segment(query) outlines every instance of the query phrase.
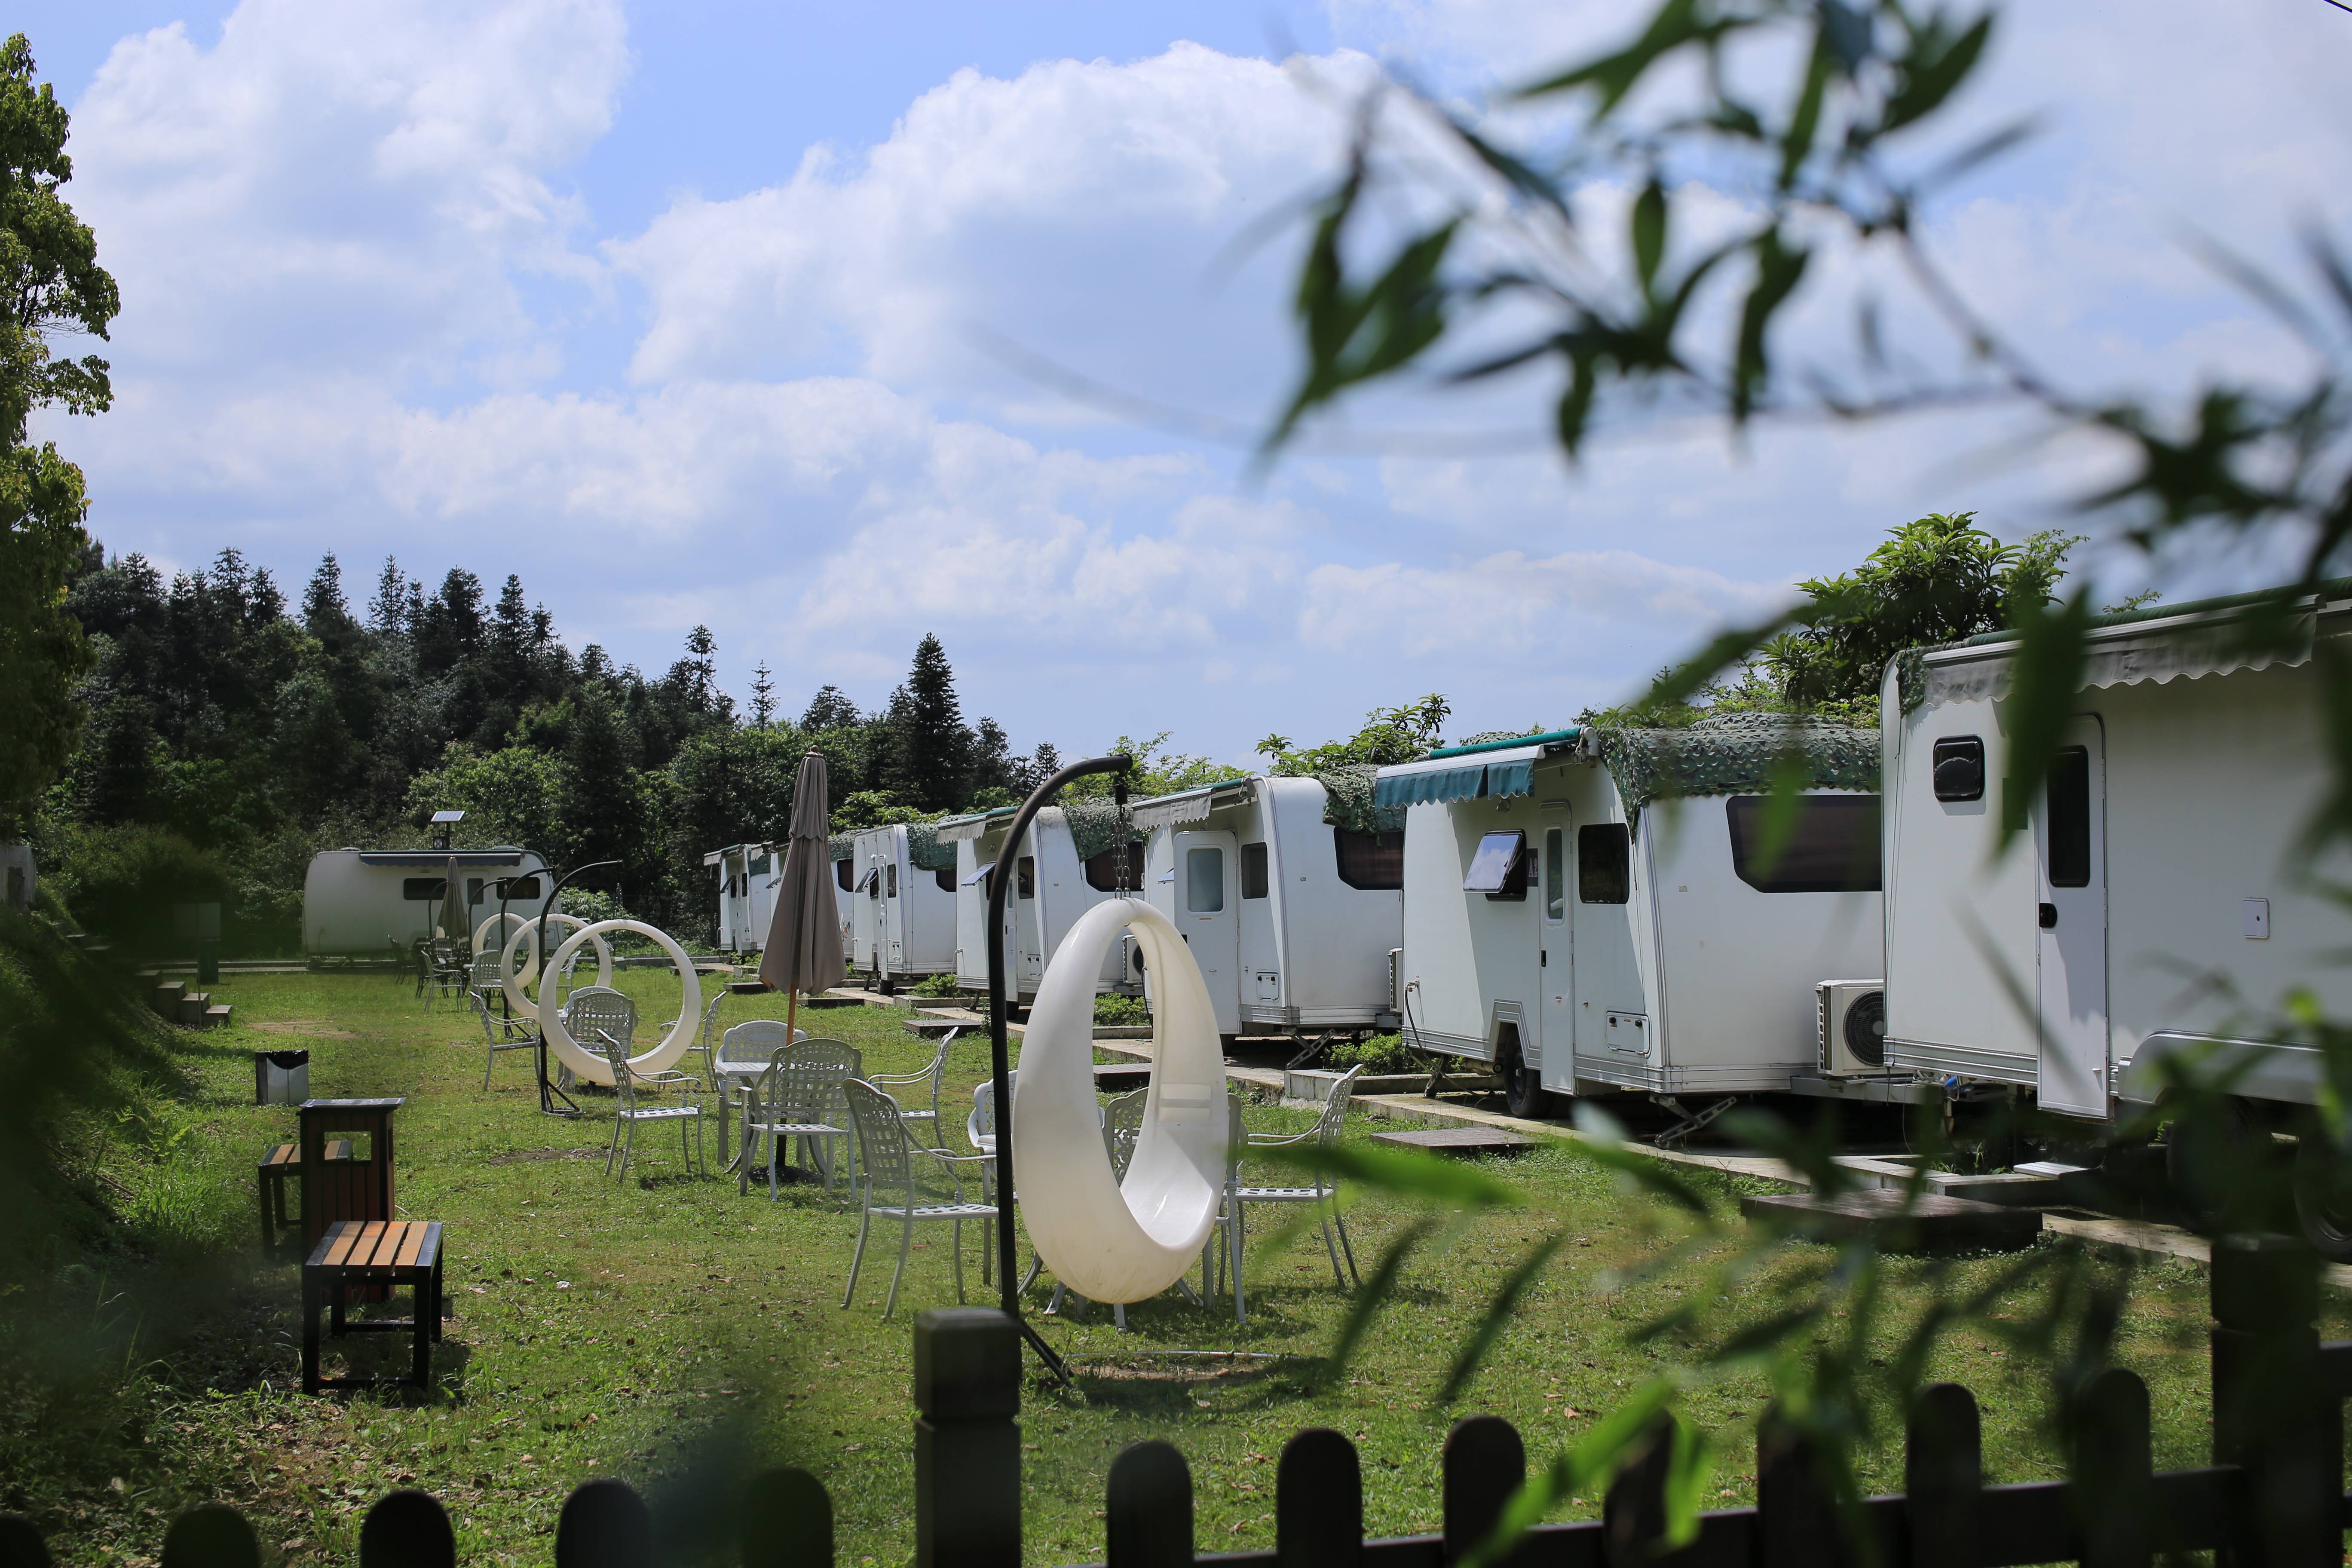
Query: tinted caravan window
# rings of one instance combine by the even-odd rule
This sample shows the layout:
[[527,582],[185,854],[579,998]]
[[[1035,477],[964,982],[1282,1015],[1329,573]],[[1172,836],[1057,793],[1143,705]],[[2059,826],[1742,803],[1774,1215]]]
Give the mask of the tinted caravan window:
[[1881,891],[1881,804],[1877,795],[1801,795],[1793,804],[1796,816],[1776,847],[1770,841],[1773,801],[1762,795],[1733,796],[1727,802],[1735,872],[1748,885],[1767,893]]
[[1107,849],[1085,860],[1083,866],[1087,885],[1097,891],[1134,891],[1141,889],[1145,859],[1145,847],[1139,843]]
[[1034,857],[1024,856],[1016,859],[1016,897],[1021,900],[1034,900],[1035,896],[1035,864]]
[[835,861],[836,885],[841,890],[847,891],[854,890],[854,863],[851,859],[844,858]]
[[1267,845],[1263,841],[1245,843],[1241,846],[1241,896],[1245,900],[1264,899],[1269,896],[1269,864]]
[[1188,912],[1211,913],[1222,911],[1224,907],[1224,878],[1222,849],[1214,847],[1190,847],[1186,853],[1186,909]]
[[2081,888],[2089,886],[2091,868],[2091,815],[2087,748],[2072,747],[2060,750],[2052,759],[2046,787],[2048,875],[2053,888]]
[[1630,900],[1630,840],[1627,824],[1608,822],[1578,828],[1578,901],[1589,904],[1624,904]]
[[510,879],[507,884],[505,897],[511,901],[535,900],[541,897],[541,881],[537,875]]
[[934,872],[935,883],[940,891],[952,894],[956,889],[953,868],[940,868]]
[[1349,887],[1363,890],[1398,890],[1402,888],[1404,832],[1360,833],[1334,827],[1338,876]]
[[416,901],[438,900],[444,897],[446,889],[446,878],[412,878],[403,879],[403,897],[404,900]]

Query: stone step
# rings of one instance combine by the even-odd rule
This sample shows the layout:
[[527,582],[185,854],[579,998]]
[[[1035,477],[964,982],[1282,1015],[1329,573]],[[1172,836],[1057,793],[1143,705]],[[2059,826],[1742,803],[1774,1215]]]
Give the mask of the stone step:
[[234,1005],[225,1004],[215,1004],[206,1007],[199,1026],[211,1028],[226,1026],[231,1021]]
[[208,994],[202,993],[190,992],[183,995],[177,1005],[176,1021],[185,1026],[200,1026],[210,1004]]
[[152,1005],[156,1012],[168,1019],[175,1019],[179,1016],[180,1005],[186,993],[186,984],[184,981],[157,984],[152,994]]

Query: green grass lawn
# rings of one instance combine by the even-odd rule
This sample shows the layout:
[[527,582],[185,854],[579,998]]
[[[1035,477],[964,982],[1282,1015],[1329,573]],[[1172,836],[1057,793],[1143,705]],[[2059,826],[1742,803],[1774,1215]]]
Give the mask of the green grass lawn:
[[[909,1344],[914,1313],[955,1300],[945,1226],[924,1227],[894,1319],[881,1319],[893,1247],[873,1248],[856,1304],[842,1308],[856,1215],[809,1184],[740,1195],[731,1175],[688,1176],[665,1129],[644,1135],[625,1182],[604,1176],[611,1100],[591,1096],[583,1121],[540,1116],[526,1053],[502,1057],[485,1093],[482,1037],[468,1013],[382,976],[233,976],[216,991],[237,1006],[235,1028],[182,1037],[190,1096],[149,1107],[108,1177],[145,1235],[229,1239],[238,1255],[216,1284],[144,1309],[138,1349],[76,1383],[80,1420],[52,1419],[26,1389],[0,1422],[0,1501],[35,1513],[64,1561],[152,1558],[173,1510],[210,1496],[247,1508],[286,1561],[350,1561],[364,1506],[396,1485],[426,1487],[447,1504],[467,1563],[545,1562],[560,1501],[583,1479],[616,1474],[639,1486],[682,1528],[712,1516],[712,1483],[765,1463],[805,1466],[832,1491],[843,1563],[898,1565],[912,1558]],[[1031,1383],[1024,1413],[1025,1556],[1039,1564],[1100,1560],[1104,1475],[1121,1445],[1149,1436],[1175,1441],[1192,1464],[1202,1551],[1271,1546],[1274,1458],[1292,1431],[1324,1425],[1351,1435],[1364,1456],[1368,1527],[1379,1535],[1433,1530],[1439,1521],[1437,1453],[1451,1421],[1484,1410],[1509,1416],[1538,1458],[1575,1436],[1683,1343],[1629,1344],[1626,1332],[1698,1283],[1703,1257],[1627,1284],[1615,1272],[1676,1240],[1653,1207],[1564,1142],[1492,1167],[1525,1190],[1524,1207],[1465,1220],[1415,1258],[1347,1372],[1319,1379],[1316,1362],[1349,1307],[1315,1235],[1269,1236],[1249,1261],[1251,1322],[1169,1296],[1130,1309],[1124,1336],[1099,1308],[1085,1322],[1044,1319],[1045,1333],[1083,1368],[1075,1390]],[[444,1221],[453,1310],[431,1396],[299,1394],[297,1268],[257,1252],[252,1161],[295,1127],[289,1109],[251,1107],[249,1049],[308,1046],[314,1096],[406,1095],[397,1127],[399,1204],[405,1216]],[[2158,1468],[2206,1460],[2203,1272],[2170,1263],[2137,1269],[2122,1355],[2151,1383]],[[1970,1384],[1984,1405],[1989,1479],[2006,1482],[2057,1473],[2037,1369],[1988,1336],[1962,1332],[1947,1344],[1936,1372]],[[1533,1238],[1552,1226],[1573,1238],[1528,1295],[1468,1394],[1450,1407],[1433,1398],[1461,1336]],[[892,1011],[828,1010],[809,1022],[860,1047],[870,1070],[908,1071],[929,1057]],[[1369,1194],[1349,1214],[1364,1270],[1414,1211]],[[978,1037],[959,1044],[941,1117],[956,1143],[987,1049]],[[1710,1426],[1754,1415],[1764,1390],[1734,1381],[1696,1392],[1687,1408]],[[651,1022],[674,1015],[678,982],[666,971],[629,970],[622,979]],[[1231,1348],[1286,1358],[1206,1367],[1134,1352]],[[1752,1457],[1735,1448],[1715,1485],[1719,1503],[1752,1499]],[[1770,1310],[1770,1268],[1722,1307],[1733,1320]],[[1894,1285],[1908,1306],[1924,1304],[1930,1267],[1897,1262]],[[1901,1455],[1890,1446],[1870,1457],[1867,1485],[1895,1486]],[[781,998],[730,998],[726,1020],[782,1014]],[[1944,1288],[1961,1289],[2003,1266],[1989,1259],[1953,1266]],[[1267,1105],[1250,1118],[1261,1129],[1304,1127],[1306,1115]],[[966,1237],[966,1284],[980,1301],[978,1237]],[[386,1334],[363,1348],[400,1361],[405,1344]],[[91,1279],[91,1313],[105,1314],[108,1286]]]

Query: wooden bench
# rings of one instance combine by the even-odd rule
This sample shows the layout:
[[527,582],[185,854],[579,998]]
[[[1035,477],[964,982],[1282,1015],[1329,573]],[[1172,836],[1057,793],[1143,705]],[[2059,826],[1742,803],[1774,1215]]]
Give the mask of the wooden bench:
[[[257,1183],[264,1251],[275,1249],[298,1222],[288,1211],[286,1193],[289,1178],[299,1181],[304,1172],[299,1143],[275,1145],[258,1163]],[[330,1140],[324,1146],[324,1159],[331,1161],[350,1161],[352,1156],[352,1140]]]
[[[429,1388],[431,1345],[440,1338],[443,1310],[442,1226],[440,1222],[391,1221],[341,1221],[331,1224],[303,1267],[303,1385],[309,1394],[331,1387],[357,1387],[404,1382]],[[320,1313],[329,1311],[332,1335],[412,1330],[414,1345],[411,1373],[406,1378],[352,1377],[323,1379],[320,1373]],[[414,1290],[413,1315],[406,1319],[346,1322],[345,1306],[353,1287],[374,1287],[386,1291],[404,1285]]]

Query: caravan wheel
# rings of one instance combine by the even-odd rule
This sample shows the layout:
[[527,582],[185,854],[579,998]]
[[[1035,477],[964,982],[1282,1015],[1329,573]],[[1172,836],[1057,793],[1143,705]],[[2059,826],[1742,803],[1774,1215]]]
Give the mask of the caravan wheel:
[[2352,1262],[2352,1182],[2324,1129],[2307,1124],[2298,1135],[2294,1185],[2295,1211],[2305,1237],[2322,1257],[2333,1262]]
[[1515,1117],[1531,1120],[1543,1118],[1549,1113],[1553,1096],[1541,1086],[1538,1073],[1525,1065],[1515,1032],[1507,1032],[1498,1045],[1496,1068],[1504,1086],[1507,1109]]

